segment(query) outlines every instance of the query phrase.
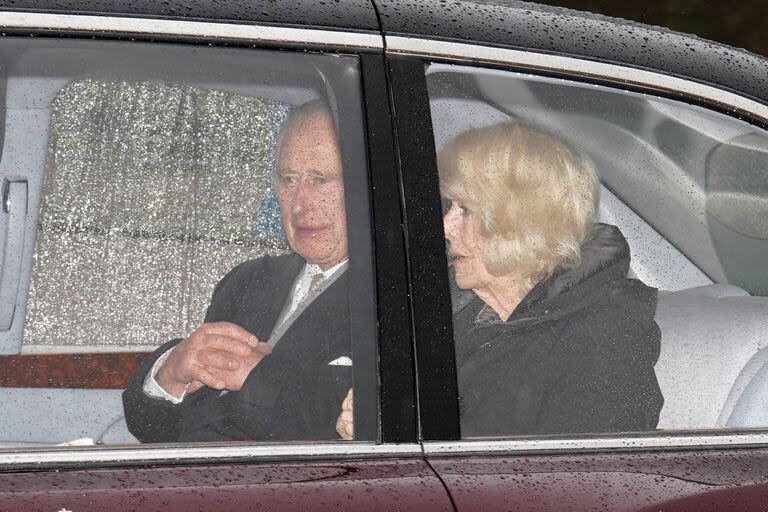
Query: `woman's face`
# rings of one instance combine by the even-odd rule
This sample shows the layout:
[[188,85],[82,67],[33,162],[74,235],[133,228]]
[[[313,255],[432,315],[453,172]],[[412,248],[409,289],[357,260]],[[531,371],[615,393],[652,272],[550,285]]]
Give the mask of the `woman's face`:
[[456,283],[460,288],[476,290],[485,288],[493,281],[493,277],[487,270],[482,256],[484,251],[486,240],[482,232],[479,212],[472,202],[463,202],[447,197],[443,199],[448,202],[449,206],[443,218],[445,235],[449,243],[449,262],[454,266]]

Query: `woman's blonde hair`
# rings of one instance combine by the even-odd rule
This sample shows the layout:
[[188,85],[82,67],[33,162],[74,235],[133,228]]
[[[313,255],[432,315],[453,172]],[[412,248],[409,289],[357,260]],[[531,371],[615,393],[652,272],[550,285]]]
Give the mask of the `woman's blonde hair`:
[[437,157],[442,194],[454,200],[473,203],[481,221],[481,229],[485,239],[484,262],[490,274],[499,276],[514,273],[520,285],[526,293],[538,282],[548,277],[557,266],[562,264],[575,266],[580,263],[581,246],[587,239],[595,221],[599,194],[599,181],[593,165],[587,157],[571,148],[561,139],[519,123],[504,123],[468,131],[455,138]]

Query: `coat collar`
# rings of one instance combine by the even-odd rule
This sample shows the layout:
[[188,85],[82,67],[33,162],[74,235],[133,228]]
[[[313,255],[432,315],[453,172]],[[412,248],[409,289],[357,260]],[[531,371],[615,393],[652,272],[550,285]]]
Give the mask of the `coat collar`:
[[516,312],[524,313],[533,309],[538,305],[544,302],[551,301],[600,275],[609,280],[626,277],[629,270],[630,258],[629,247],[625,238],[617,227],[605,224],[595,224],[589,237],[582,247],[581,252],[581,262],[576,266],[563,265],[556,267],[550,276],[537,284],[526,296],[516,308]]
[[[588,282],[597,284],[602,281],[609,281],[625,277],[629,271],[630,257],[629,247],[625,238],[617,227],[605,224],[595,224],[588,239],[582,246],[580,263],[576,266],[563,265],[556,267],[551,275],[534,286],[518,305],[510,317],[510,321],[537,315],[540,309],[548,311],[563,306],[563,301],[570,307],[578,306],[579,302],[572,299],[587,292],[582,285]],[[474,302],[478,312],[482,311],[482,302],[472,291],[456,289],[452,280],[452,298],[455,315]]]

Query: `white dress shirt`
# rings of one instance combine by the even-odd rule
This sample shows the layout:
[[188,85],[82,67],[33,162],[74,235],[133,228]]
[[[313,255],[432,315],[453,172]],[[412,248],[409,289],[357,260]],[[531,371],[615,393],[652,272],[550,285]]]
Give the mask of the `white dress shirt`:
[[[327,270],[323,271],[318,265],[310,263],[306,263],[294,282],[290,297],[290,303],[275,328],[277,328],[288,318],[292,315],[307,297],[309,293],[312,281],[315,275],[322,274],[324,279],[328,279],[345,266],[348,260],[346,260]],[[176,404],[182,403],[186,395],[186,390],[182,393],[180,397],[175,397],[164,390],[156,381],[156,375],[175,347],[164,353],[157,359],[145,380],[143,388],[144,393],[151,397],[164,399]]]

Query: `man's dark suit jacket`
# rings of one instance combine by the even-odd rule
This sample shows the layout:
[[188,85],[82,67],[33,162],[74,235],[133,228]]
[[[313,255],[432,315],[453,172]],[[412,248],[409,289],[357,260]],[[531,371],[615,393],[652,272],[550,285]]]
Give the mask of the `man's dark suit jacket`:
[[[327,364],[343,356],[351,358],[346,271],[297,317],[269,355],[254,368],[239,391],[223,394],[207,387],[186,396],[181,404],[175,405],[168,401],[147,396],[143,390],[145,378],[158,357],[181,340],[173,340],[163,345],[148,359],[123,393],[124,409],[129,430],[142,442],[209,441],[226,440],[312,440],[338,439],[335,426],[343,400],[352,384],[352,367]],[[239,325],[264,341],[268,339],[287,300],[294,282],[305,262],[299,255],[292,254],[278,257],[266,257],[246,262],[233,269],[217,284],[204,322],[228,321]]]

